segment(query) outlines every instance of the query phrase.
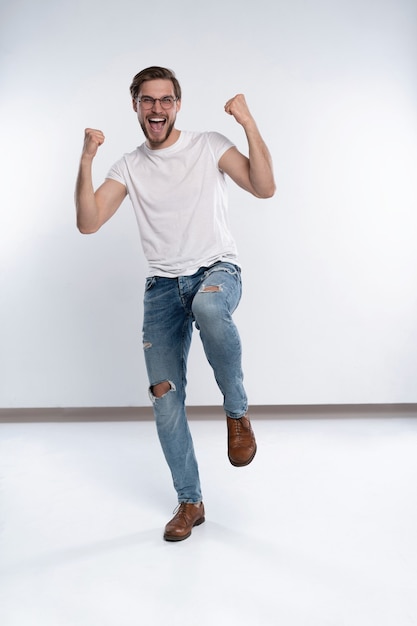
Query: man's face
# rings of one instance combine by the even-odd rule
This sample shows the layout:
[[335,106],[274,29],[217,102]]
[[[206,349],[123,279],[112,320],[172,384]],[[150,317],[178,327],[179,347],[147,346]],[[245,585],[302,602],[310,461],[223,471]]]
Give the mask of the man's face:
[[[179,132],[174,130],[174,126],[177,113],[180,109],[181,101],[174,101],[170,108],[164,108],[161,104],[160,99],[168,97],[175,99],[174,87],[170,79],[156,79],[144,82],[141,87],[137,100],[133,100],[133,108],[137,113],[139,122],[146,138],[148,146],[152,149],[159,149],[167,147],[173,144],[178,138]],[[144,98],[148,98],[155,99],[150,108],[146,108],[145,103],[139,101]]]

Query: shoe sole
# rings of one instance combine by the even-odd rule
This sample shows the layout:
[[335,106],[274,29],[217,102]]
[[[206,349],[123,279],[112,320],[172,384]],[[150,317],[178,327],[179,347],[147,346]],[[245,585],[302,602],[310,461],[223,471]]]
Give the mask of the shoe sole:
[[[179,537],[177,536],[170,535],[164,534],[164,540],[171,542],[175,542],[182,541],[190,537],[192,532],[192,530],[190,530],[190,531],[187,535]],[[193,528],[200,525],[205,522],[205,517],[203,517],[199,519],[194,523],[192,528]]]
[[255,447],[255,449],[251,457],[246,461],[242,463],[239,463],[234,461],[228,456],[230,463],[235,467],[243,467],[248,465],[251,463],[255,456],[257,451],[257,447]]

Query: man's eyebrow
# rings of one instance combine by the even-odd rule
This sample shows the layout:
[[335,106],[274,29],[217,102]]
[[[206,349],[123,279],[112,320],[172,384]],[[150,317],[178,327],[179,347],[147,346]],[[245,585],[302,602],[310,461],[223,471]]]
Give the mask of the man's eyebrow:
[[[144,93],[137,97],[148,97],[154,99],[156,99],[152,96],[151,96],[148,94],[146,94]],[[175,98],[175,95],[173,94],[165,94],[167,95],[162,95],[161,98],[171,97]],[[158,99],[160,98],[155,98]]]

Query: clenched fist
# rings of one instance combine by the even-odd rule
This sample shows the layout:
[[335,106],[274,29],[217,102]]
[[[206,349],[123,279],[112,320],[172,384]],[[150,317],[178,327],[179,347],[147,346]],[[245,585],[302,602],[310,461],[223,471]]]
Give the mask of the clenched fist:
[[227,101],[224,108],[226,113],[233,116],[237,122],[244,126],[245,124],[253,119],[246,102],[244,94],[238,94]]
[[105,137],[102,131],[90,128],[86,128],[85,133],[83,151],[83,155],[93,158],[95,156],[100,145],[104,144]]

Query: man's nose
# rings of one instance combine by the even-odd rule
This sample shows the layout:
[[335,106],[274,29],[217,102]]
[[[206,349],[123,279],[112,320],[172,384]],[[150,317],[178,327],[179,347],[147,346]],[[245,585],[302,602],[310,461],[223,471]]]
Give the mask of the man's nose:
[[158,111],[158,112],[162,110],[161,102],[159,98],[154,99],[154,100],[152,108],[154,111]]

